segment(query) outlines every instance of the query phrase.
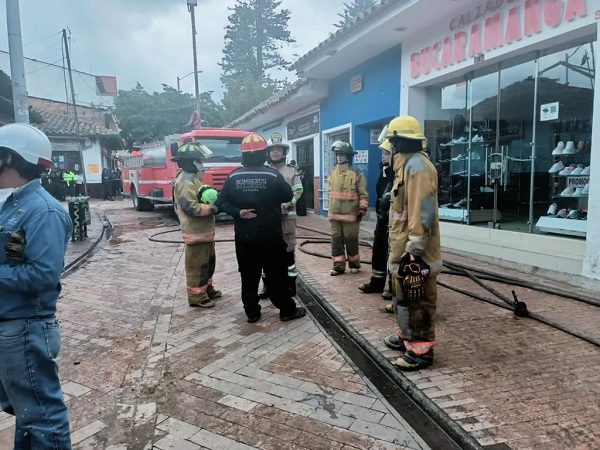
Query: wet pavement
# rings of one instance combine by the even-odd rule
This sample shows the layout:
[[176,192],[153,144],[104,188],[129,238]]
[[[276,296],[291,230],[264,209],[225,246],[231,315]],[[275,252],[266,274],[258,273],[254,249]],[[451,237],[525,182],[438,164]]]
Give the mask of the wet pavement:
[[[94,202],[91,209],[106,214],[115,227],[113,236],[85,265],[65,279],[58,310],[63,334],[59,368],[69,410],[74,449],[249,449],[427,449],[427,445],[346,358],[310,316],[290,322],[281,322],[274,307],[263,301],[263,317],[257,324],[248,324],[241,306],[239,277],[232,242],[217,243],[218,266],[214,283],[224,294],[213,309],[191,308],[187,306],[182,245],[151,242],[149,236],[175,225],[165,212],[139,213],[123,202]],[[0,449],[12,448],[13,417],[0,415]],[[231,224],[219,228],[217,238],[229,239],[233,236]],[[76,256],[74,245],[66,259]],[[179,233],[172,233],[168,238],[179,239]]]

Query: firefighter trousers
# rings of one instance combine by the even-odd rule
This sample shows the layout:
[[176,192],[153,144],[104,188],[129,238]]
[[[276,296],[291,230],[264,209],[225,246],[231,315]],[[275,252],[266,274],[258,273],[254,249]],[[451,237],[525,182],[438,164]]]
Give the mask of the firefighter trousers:
[[389,247],[388,220],[377,220],[374,235],[374,239],[372,251],[372,274],[370,284],[376,290],[385,289],[385,283],[388,271],[387,266]]
[[352,222],[330,221],[331,243],[331,250],[334,269],[341,271],[345,270],[346,260],[348,260],[349,267],[358,269],[361,267],[360,262],[358,239],[360,222]]
[[424,355],[430,352],[433,348],[435,341],[435,317],[437,302],[437,281],[435,276],[430,276],[425,280],[424,289],[425,294],[421,299],[410,302],[406,299],[402,290],[402,279],[393,276],[393,299],[397,322],[400,331],[399,336],[403,341],[407,350],[417,355]]
[[272,239],[261,241],[236,241],[235,245],[239,271],[241,276],[241,296],[246,314],[250,319],[259,316],[261,309],[259,302],[258,289],[262,270],[268,280],[269,297],[274,306],[280,310],[280,315],[285,316],[293,314],[297,305],[290,295],[287,282],[286,245],[282,237]]
[[212,284],[212,278],[214,274],[216,265],[215,242],[200,242],[202,243],[185,244],[185,264],[188,301],[189,305],[199,305],[200,303],[209,299],[207,291]]

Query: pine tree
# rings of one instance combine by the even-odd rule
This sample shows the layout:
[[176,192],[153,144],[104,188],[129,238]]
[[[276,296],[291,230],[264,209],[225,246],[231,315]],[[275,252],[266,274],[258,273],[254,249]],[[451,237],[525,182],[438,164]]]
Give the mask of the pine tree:
[[333,24],[338,28],[342,28],[351,23],[356,19],[358,15],[369,10],[376,4],[376,0],[353,0],[352,4],[344,3],[345,8],[343,13],[337,13],[343,19],[336,24]]
[[289,64],[281,55],[280,51],[283,46],[294,42],[287,27],[291,12],[286,9],[278,9],[282,2],[277,0],[237,0],[236,6],[228,9],[233,12],[229,17],[229,24],[226,28],[224,55],[220,64],[222,68],[221,80],[225,89],[223,104],[225,108],[224,117],[226,122],[233,120],[270,96],[286,82],[277,82],[270,76],[269,71],[286,69]]

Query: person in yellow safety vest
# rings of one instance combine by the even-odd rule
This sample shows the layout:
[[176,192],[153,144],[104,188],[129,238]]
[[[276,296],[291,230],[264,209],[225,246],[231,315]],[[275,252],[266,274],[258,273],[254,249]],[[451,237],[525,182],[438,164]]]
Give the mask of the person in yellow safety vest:
[[214,216],[218,211],[217,207],[210,203],[201,203],[199,198],[199,191],[203,184],[202,180],[204,172],[201,159],[213,153],[206,147],[198,143],[189,143],[180,147],[172,160],[176,161],[180,170],[176,178],[174,189],[174,198],[181,227],[182,238],[185,244],[185,263],[188,305],[209,308],[215,305],[213,299],[221,297],[222,293],[214,288],[212,279],[216,265],[215,242],[215,221]]
[[74,194],[75,176],[74,172],[70,170],[66,170],[63,174],[63,181],[65,182],[67,194],[68,193],[72,195]]
[[[281,205],[282,217],[282,227],[284,240],[286,244],[286,250],[288,277],[288,285],[291,297],[296,295],[296,281],[298,274],[296,268],[295,258],[296,236],[296,203],[302,195],[303,191],[302,181],[295,165],[290,164],[286,164],[286,157],[289,150],[289,145],[282,143],[282,135],[279,133],[274,133],[271,137],[271,141],[266,150],[267,154],[267,161],[271,167],[281,173],[285,180],[292,187],[293,197],[291,201]],[[263,290],[259,295],[259,299],[265,299],[269,297],[267,281],[263,275]]]
[[344,274],[347,259],[351,273],[358,273],[361,267],[360,260],[358,239],[360,222],[366,213],[368,205],[368,197],[366,180],[360,171],[351,164],[354,152],[351,144],[341,141],[335,141],[330,149],[335,153],[336,165],[330,174],[327,182],[329,194],[328,211],[328,218],[330,222],[331,244],[333,267],[329,275],[333,276]]
[[442,268],[438,207],[438,173],[425,151],[426,139],[417,120],[411,116],[399,116],[389,123],[386,138],[392,143],[395,179],[391,194],[390,225],[390,252],[388,264],[393,286],[393,305],[386,305],[386,311],[393,307],[400,332],[384,339],[385,345],[405,353],[393,363],[401,370],[418,370],[429,366],[433,363],[435,336],[435,318],[437,302],[437,290],[436,277]]

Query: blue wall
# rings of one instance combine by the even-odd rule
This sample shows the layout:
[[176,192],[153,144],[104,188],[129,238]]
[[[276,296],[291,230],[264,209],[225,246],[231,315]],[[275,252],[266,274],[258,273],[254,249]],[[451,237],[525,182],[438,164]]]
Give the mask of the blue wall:
[[[367,178],[371,206],[375,205],[375,187],[379,172],[379,167],[381,152],[376,145],[370,145],[370,128],[383,128],[391,119],[399,114],[400,96],[401,46],[397,46],[346,72],[330,81],[328,97],[321,102],[321,130],[334,128],[347,123],[352,123],[352,144],[356,150],[369,150],[369,163],[357,165]],[[358,74],[362,74],[363,90],[354,94],[350,92],[350,79]]]

